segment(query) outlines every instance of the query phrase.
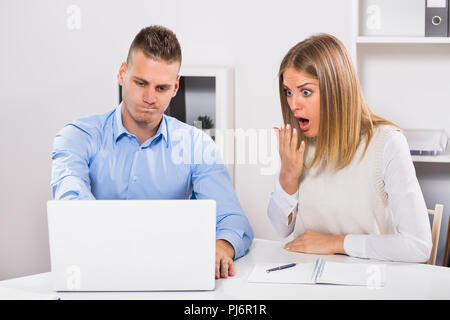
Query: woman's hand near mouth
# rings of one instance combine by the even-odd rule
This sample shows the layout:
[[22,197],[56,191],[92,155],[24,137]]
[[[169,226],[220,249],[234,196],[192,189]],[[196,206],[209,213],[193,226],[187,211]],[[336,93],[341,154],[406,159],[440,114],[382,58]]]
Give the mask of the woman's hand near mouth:
[[304,158],[305,142],[302,141],[299,148],[297,147],[298,143],[298,132],[288,124],[280,129],[275,127],[278,139],[278,147],[281,160],[281,166],[279,180],[281,187],[289,194],[294,194],[298,189],[299,181],[303,168]]

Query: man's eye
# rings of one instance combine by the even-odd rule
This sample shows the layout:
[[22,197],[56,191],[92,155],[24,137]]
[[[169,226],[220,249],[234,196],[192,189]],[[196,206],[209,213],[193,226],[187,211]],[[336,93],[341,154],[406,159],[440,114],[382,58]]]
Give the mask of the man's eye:
[[161,92],[167,91],[169,89],[166,87],[157,87],[157,90]]
[[312,94],[312,91],[311,91],[307,89],[304,89],[300,92],[302,92],[304,96],[308,96]]
[[145,84],[142,82],[138,81],[134,82],[138,85],[136,86],[143,87]]

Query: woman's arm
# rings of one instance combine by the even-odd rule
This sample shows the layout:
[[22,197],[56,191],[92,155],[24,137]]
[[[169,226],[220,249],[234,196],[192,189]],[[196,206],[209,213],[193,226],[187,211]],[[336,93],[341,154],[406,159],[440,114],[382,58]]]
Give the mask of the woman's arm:
[[280,184],[278,178],[274,190],[271,194],[271,197],[269,201],[267,212],[268,217],[277,233],[279,235],[282,237],[287,237],[292,233],[294,229],[297,212],[298,196],[298,191],[292,195],[291,195],[284,191]]
[[278,146],[281,162],[280,174],[277,180],[274,192],[272,192],[268,207],[268,216],[274,228],[280,236],[285,237],[292,233],[295,223],[295,218],[297,211],[298,193],[299,179],[302,173],[303,167],[303,162],[305,147],[303,140],[298,148],[298,138],[296,129],[287,124],[281,128],[272,128],[276,131],[278,139]]
[[386,235],[347,235],[343,247],[348,255],[385,260],[409,262],[426,262],[429,258],[432,246],[430,224],[425,203],[420,186],[417,179],[406,139],[402,133],[396,131],[385,144],[383,156],[383,180],[393,214],[394,223],[397,233]]

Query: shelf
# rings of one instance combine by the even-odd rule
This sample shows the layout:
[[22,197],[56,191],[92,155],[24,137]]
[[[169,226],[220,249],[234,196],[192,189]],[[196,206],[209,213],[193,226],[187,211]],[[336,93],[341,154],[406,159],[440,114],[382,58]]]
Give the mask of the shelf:
[[450,44],[450,37],[401,37],[393,36],[389,37],[363,36],[359,36],[356,40],[356,44]]
[[412,155],[412,158],[413,162],[421,162],[440,163],[450,163],[450,147],[449,150],[447,150],[445,154],[438,155],[432,156],[434,155]]

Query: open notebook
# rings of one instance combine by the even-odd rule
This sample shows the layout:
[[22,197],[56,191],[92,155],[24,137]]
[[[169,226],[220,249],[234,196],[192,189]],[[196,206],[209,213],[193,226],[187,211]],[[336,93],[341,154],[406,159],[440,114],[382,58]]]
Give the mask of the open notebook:
[[385,285],[386,277],[386,264],[373,264],[330,262],[320,258],[316,262],[308,263],[299,263],[295,266],[290,268],[268,273],[266,271],[267,269],[282,265],[283,263],[277,264],[257,263],[249,276],[248,282],[269,283],[313,284],[319,283],[328,284],[354,285],[374,287],[381,287]]

